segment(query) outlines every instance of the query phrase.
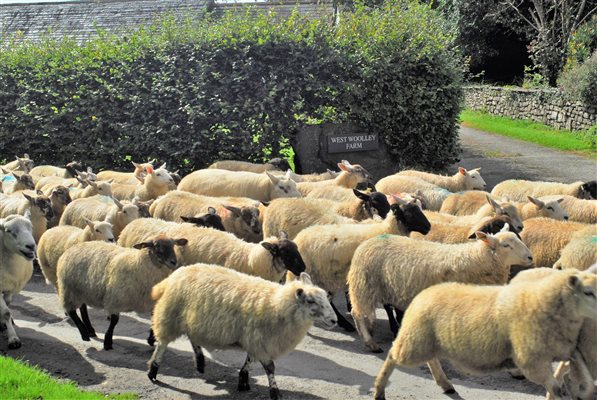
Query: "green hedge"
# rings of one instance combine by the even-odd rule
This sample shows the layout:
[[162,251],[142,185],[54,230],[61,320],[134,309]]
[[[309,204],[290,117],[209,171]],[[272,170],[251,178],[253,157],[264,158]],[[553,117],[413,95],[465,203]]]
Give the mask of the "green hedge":
[[258,161],[283,154],[297,129],[304,124],[351,121],[377,133],[388,144],[392,159],[406,165],[438,169],[455,161],[458,155],[457,124],[461,94],[459,61],[435,11],[414,1],[401,0],[373,10],[357,5],[353,13],[343,13],[340,25],[334,28],[328,21],[307,20],[296,14],[282,21],[273,15],[227,14],[223,17],[191,16],[183,21],[165,18],[151,26],[121,35],[104,35],[81,46],[68,39],[31,44],[14,37],[3,42],[0,54],[0,159],[27,152],[38,163],[60,164],[75,159],[98,168],[131,168],[128,161],[155,158],[185,172],[203,167],[217,159],[229,158]]
[[591,56],[582,63],[573,68],[564,71],[560,77],[558,83],[562,90],[570,97],[581,101],[586,105],[590,107],[597,108],[597,50],[595,50]]

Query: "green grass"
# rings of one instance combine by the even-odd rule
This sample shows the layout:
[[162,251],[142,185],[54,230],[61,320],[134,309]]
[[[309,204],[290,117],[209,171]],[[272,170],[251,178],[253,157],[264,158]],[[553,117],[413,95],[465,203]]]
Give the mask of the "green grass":
[[573,151],[585,153],[595,153],[595,146],[588,140],[581,134],[564,130],[558,130],[543,124],[527,120],[515,120],[510,118],[493,115],[468,109],[462,111],[460,115],[461,122],[464,126],[510,137],[565,151]]
[[138,399],[137,395],[133,394],[113,395],[106,395],[96,392],[88,392],[80,390],[74,383],[70,382],[63,383],[54,379],[38,367],[32,367],[25,363],[11,358],[0,356],[0,399],[75,399],[79,400],[112,399]]

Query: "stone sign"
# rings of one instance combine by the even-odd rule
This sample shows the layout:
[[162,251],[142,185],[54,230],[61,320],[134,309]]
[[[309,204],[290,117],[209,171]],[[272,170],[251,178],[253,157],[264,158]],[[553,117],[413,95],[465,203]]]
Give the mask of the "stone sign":
[[375,150],[379,149],[379,144],[377,134],[372,134],[350,133],[351,134],[331,135],[327,136],[327,147],[328,153],[341,153],[362,151]]

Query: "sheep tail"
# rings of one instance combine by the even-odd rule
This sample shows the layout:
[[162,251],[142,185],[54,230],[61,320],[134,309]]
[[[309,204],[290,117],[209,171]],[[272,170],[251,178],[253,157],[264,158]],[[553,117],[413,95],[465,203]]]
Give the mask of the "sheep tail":
[[159,300],[163,295],[166,289],[167,285],[167,279],[164,279],[159,283],[154,286],[153,287],[151,293],[151,298],[155,301]]

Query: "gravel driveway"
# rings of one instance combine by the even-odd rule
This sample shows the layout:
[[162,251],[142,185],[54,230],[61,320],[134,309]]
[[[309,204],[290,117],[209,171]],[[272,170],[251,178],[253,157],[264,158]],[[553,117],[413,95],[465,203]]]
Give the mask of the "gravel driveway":
[[[6,336],[0,333],[0,353],[26,360],[47,370],[55,377],[72,379],[85,389],[107,392],[136,392],[141,398],[160,399],[255,399],[268,397],[267,379],[260,365],[254,364],[251,375],[251,392],[238,393],[236,389],[239,368],[245,359],[239,351],[215,351],[207,361],[206,373],[201,376],[195,371],[191,347],[187,339],[180,339],[170,346],[161,367],[158,384],[151,384],[146,375],[146,364],[153,350],[145,341],[149,327],[148,316],[122,315],[114,335],[114,351],[103,351],[101,340],[81,341],[78,332],[64,316],[53,288],[47,286],[41,276],[36,274],[21,294],[14,299],[12,308],[23,348],[7,352]],[[285,399],[366,399],[386,354],[372,354],[366,351],[356,333],[346,333],[338,329],[330,331],[314,327],[296,350],[276,362],[277,381]],[[490,189],[500,180],[511,178],[524,178],[569,181],[594,179],[597,171],[595,160],[565,154],[524,143],[463,128],[461,136],[465,151],[460,165],[470,168],[480,167]],[[447,367],[447,373],[459,393],[447,397],[433,381],[426,367],[397,370],[393,373],[387,392],[388,399],[542,399],[545,393],[542,388],[527,381],[516,381],[503,372],[481,377],[468,377]],[[386,351],[392,342],[385,315],[380,313],[374,336]],[[90,310],[91,317],[101,338],[109,323],[101,311]],[[336,299],[336,304],[344,309],[343,299]]]

